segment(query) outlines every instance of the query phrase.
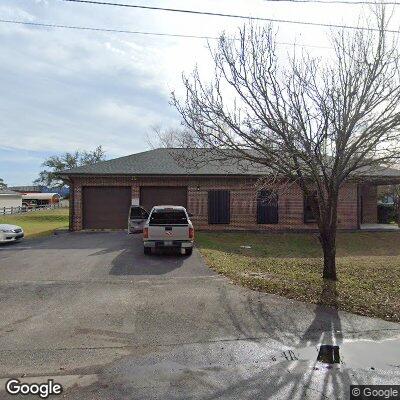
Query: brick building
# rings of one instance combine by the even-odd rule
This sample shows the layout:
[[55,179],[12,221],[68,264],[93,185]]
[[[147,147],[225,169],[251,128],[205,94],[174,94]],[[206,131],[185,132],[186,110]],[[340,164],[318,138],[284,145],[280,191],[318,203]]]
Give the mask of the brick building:
[[[245,166],[232,163],[212,161],[186,168],[178,158],[185,149],[157,149],[65,171],[60,175],[70,186],[70,230],[95,229],[117,229],[126,228],[127,224],[128,209],[131,204],[140,204],[149,211],[153,205],[184,205],[193,216],[192,221],[197,228],[216,230],[307,230],[316,228],[310,208],[299,187],[293,186],[288,190],[275,193],[259,189],[258,179],[268,173],[266,167],[250,165]],[[344,185],[340,193],[338,212],[338,229],[358,229],[362,223],[377,223],[377,185],[400,180],[400,171],[389,169],[383,169],[370,176],[364,175],[362,184],[355,181],[350,181]]]

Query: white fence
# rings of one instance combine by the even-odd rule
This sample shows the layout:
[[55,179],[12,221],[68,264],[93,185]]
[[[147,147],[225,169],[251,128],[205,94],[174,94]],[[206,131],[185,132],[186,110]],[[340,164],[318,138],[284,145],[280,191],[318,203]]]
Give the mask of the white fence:
[[54,209],[59,208],[67,208],[68,206],[69,205],[63,202],[60,202],[60,203],[44,205],[21,206],[15,207],[0,207],[0,215],[4,215],[19,214],[29,212],[37,211]]

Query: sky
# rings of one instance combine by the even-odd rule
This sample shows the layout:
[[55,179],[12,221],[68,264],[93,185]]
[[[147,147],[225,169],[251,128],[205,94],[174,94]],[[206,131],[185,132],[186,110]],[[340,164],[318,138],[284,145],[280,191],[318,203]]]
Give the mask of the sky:
[[[197,64],[205,79],[209,79],[211,70],[208,43],[213,47],[214,40],[180,38],[35,27],[0,22],[0,177],[10,186],[31,184],[41,169],[41,164],[47,157],[69,151],[93,149],[102,144],[108,159],[148,150],[153,127],[170,128],[180,125],[180,117],[169,103],[171,90],[183,95],[182,73],[190,73]],[[237,19],[64,2],[60,0],[2,0],[0,4],[0,20],[8,20],[114,29],[206,36],[218,36],[223,30],[232,36],[245,21]],[[306,3],[270,2],[263,0],[147,0],[112,0],[114,2],[237,14],[252,16],[327,23],[355,25],[363,8],[356,5]],[[280,42],[329,47],[329,29],[280,23],[275,25]],[[308,46],[308,51],[323,56],[331,50]],[[281,44],[283,54],[293,50],[293,46]]]

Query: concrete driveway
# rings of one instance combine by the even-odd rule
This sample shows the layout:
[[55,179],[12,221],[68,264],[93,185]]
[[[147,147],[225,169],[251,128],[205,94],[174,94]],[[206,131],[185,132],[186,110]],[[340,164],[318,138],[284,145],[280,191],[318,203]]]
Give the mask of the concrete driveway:
[[[252,291],[233,285],[206,267],[197,251],[190,257],[171,254],[143,256],[140,234],[129,236],[122,232],[109,233],[82,233],[66,234],[0,247],[0,398],[15,398],[4,393],[5,382],[10,377],[20,377],[23,382],[45,382],[50,376],[64,386],[64,399],[294,399],[349,398],[349,384],[400,383],[400,325],[354,315]],[[320,343],[340,345],[343,364],[330,366],[316,362]]]

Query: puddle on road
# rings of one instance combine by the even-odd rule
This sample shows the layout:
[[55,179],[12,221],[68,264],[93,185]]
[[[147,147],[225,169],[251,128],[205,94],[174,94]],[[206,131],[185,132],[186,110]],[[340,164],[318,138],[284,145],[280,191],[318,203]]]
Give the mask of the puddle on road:
[[235,380],[244,382],[248,380],[254,382],[250,377],[261,376],[265,370],[270,369],[276,366],[276,371],[270,376],[279,376],[286,371],[291,372],[292,367],[301,367],[297,370],[294,368],[294,373],[301,373],[305,370],[314,369],[319,375],[340,373],[348,368],[367,371],[372,375],[377,371],[390,370],[391,381],[400,375],[400,338],[376,342],[364,340],[333,342],[333,346],[326,343],[297,349],[288,349],[282,352],[281,345],[277,343],[278,347],[271,348],[271,342],[261,342],[246,340],[237,340],[222,342],[191,343],[179,345],[144,346],[143,351],[134,350],[127,356],[117,360],[102,370],[102,376],[106,376],[109,381],[128,383],[134,387],[169,388],[172,382],[176,385],[191,385],[212,382],[225,382],[228,388]]
[[298,349],[288,350],[281,354],[286,360],[293,361],[301,360],[308,361],[317,361],[316,368],[320,365],[329,369],[336,365],[340,365],[351,368],[370,369],[400,369],[400,338],[381,341],[371,341],[363,340],[346,342],[335,345],[328,345],[322,344],[317,346]]

